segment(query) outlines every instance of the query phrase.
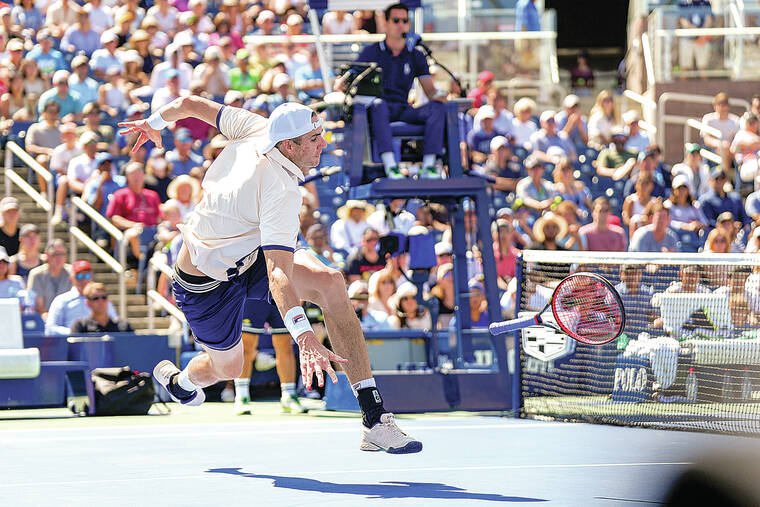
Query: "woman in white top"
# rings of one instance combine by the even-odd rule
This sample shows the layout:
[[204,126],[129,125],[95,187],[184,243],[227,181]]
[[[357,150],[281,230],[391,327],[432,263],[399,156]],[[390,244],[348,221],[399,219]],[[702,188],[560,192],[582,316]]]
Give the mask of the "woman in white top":
[[352,32],[354,23],[353,16],[347,12],[338,10],[340,11],[334,11],[328,12],[323,16],[322,25],[323,33],[328,34],[348,34]]
[[630,236],[633,239],[634,232],[641,226],[646,224],[646,218],[644,212],[646,206],[652,198],[652,192],[654,188],[654,182],[652,176],[642,174],[637,180],[635,186],[635,192],[627,197],[623,203],[622,216],[624,224],[629,228]]
[[98,105],[112,117],[118,116],[119,111],[124,111],[129,104],[129,101],[124,91],[124,85],[121,76],[121,70],[117,67],[111,67],[106,70],[106,82],[99,87],[98,92]]
[[671,202],[670,215],[671,220],[670,225],[672,228],[680,231],[698,232],[706,227],[706,219],[701,211],[694,206],[692,197],[689,186],[689,178],[681,173],[673,177],[672,190],[669,200]]
[[536,105],[533,100],[524,97],[516,102],[514,108],[514,117],[512,121],[512,133],[514,137],[514,145],[524,146],[528,144],[532,134],[538,130],[537,126],[532,120],[532,115]]
[[391,298],[396,291],[396,282],[391,270],[385,268],[371,275],[368,285],[370,294],[369,299],[368,309],[377,320],[384,320],[393,313],[393,309],[391,305]]
[[607,90],[603,90],[598,94],[595,105],[593,106],[588,123],[588,129],[589,145],[600,150],[607,146],[611,141],[611,130],[616,121],[616,115],[613,96],[611,92]]

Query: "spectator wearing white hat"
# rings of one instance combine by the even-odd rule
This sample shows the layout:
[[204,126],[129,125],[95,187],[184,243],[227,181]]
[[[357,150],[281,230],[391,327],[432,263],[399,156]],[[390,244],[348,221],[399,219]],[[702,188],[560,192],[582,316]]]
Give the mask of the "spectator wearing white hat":
[[432,322],[430,312],[424,307],[419,306],[416,297],[418,293],[417,287],[412,282],[404,282],[397,288],[396,292],[390,299],[390,304],[392,312],[388,318],[388,324],[394,329],[404,329],[427,330],[432,329]]
[[555,121],[559,130],[563,132],[572,143],[576,146],[584,146],[588,143],[587,124],[587,119],[579,111],[580,98],[574,94],[568,94],[563,101],[563,109],[555,115]]
[[[502,135],[507,135],[512,136],[512,126],[514,115],[506,109],[506,99],[496,87],[489,89],[486,95],[487,99],[487,104],[491,106],[495,110],[494,129],[502,133]],[[473,128],[479,128],[479,121],[474,119]]]
[[156,65],[151,72],[150,86],[156,94],[166,87],[169,79],[175,72],[179,78],[179,87],[183,90],[189,90],[193,74],[193,69],[191,65],[184,61],[184,57],[180,46],[173,43],[167,46],[164,57],[164,61]]
[[290,93],[290,78],[287,73],[282,72],[275,75],[272,80],[272,93],[268,95],[262,94],[258,96],[254,102],[254,108],[263,109],[269,114],[278,106],[287,102],[297,102],[297,98]]
[[119,72],[123,72],[124,66],[122,62],[115,53],[118,46],[118,35],[112,30],[105,30],[100,37],[100,42],[103,47],[95,51],[92,55],[92,59],[90,64],[93,71],[98,78],[103,78],[108,70],[115,67]]
[[572,162],[577,161],[577,153],[573,145],[562,131],[558,132],[555,120],[556,111],[547,110],[541,113],[540,119],[541,129],[533,133],[530,137],[530,143],[533,150],[532,154],[543,162],[558,163],[560,158],[567,158]]
[[18,253],[20,242],[20,233],[18,224],[20,216],[20,206],[18,201],[15,197],[9,196],[0,200],[0,245],[8,255],[14,255]]
[[630,151],[639,152],[645,151],[652,143],[647,133],[642,130],[639,123],[640,116],[637,110],[627,110],[622,116],[625,130],[629,140],[626,141],[625,148]]
[[362,237],[366,229],[370,227],[366,220],[369,215],[374,211],[374,207],[360,200],[348,200],[345,205],[337,210],[338,219],[332,224],[330,234],[330,243],[333,249],[340,250],[349,253],[356,251],[363,243]]
[[61,49],[71,53],[77,53],[82,52],[88,56],[90,56],[101,46],[99,33],[92,29],[89,17],[89,11],[91,10],[88,5],[84,6],[77,15],[77,23],[71,26],[65,31],[60,44]]
[[[75,123],[71,122],[67,122],[60,126],[61,143],[54,148],[50,157],[49,169],[53,172],[56,178],[67,173],[69,162],[75,157],[82,153],[81,147],[77,144],[77,128]],[[44,195],[44,188],[42,192]]]
[[205,91],[215,97],[222,96],[229,90],[230,85],[229,70],[223,61],[223,54],[221,49],[217,46],[210,46],[205,50],[203,63],[197,66],[193,72],[193,79],[203,83]]
[[59,104],[59,117],[64,121],[76,121],[81,119],[81,111],[83,105],[78,94],[69,89],[68,81],[70,74],[67,70],[59,70],[54,73],[52,79],[53,88],[49,89],[41,95],[37,105],[38,113],[42,114],[46,105],[50,100]]
[[510,192],[515,190],[518,181],[523,175],[522,166],[517,158],[513,153],[508,137],[499,135],[490,140],[490,154],[484,164],[474,166],[473,170],[496,178],[494,185],[495,189],[505,192]]
[[475,117],[481,128],[473,128],[467,135],[467,144],[474,153],[472,155],[474,160],[482,163],[490,152],[490,143],[493,138],[503,134],[494,129],[494,121],[496,117],[496,113],[494,109],[491,105],[485,105],[480,107]]

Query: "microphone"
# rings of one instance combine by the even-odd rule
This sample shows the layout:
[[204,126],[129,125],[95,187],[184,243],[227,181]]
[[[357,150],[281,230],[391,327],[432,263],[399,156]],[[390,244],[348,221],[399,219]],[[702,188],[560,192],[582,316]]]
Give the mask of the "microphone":
[[407,48],[411,51],[418,46],[424,49],[428,54],[432,52],[430,50],[421,39],[421,36],[415,33],[411,32],[406,32],[401,34],[406,40],[406,44]]

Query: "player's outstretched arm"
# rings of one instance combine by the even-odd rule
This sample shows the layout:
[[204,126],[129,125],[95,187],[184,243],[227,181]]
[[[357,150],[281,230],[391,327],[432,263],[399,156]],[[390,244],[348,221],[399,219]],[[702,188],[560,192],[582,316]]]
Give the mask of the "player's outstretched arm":
[[192,95],[178,98],[156,111],[147,119],[128,122],[121,122],[117,125],[126,129],[119,133],[126,135],[139,132],[138,140],[132,150],[133,152],[138,150],[141,145],[150,140],[158,147],[162,147],[160,131],[170,123],[189,117],[200,119],[211,125],[216,125],[217,117],[223,105],[199,96]]
[[270,290],[275,301],[282,315],[283,320],[291,335],[299,346],[299,353],[303,380],[307,389],[311,389],[312,377],[315,373],[320,387],[324,386],[324,370],[328,373],[333,382],[337,384],[337,377],[330,363],[332,361],[344,363],[345,359],[330,351],[318,341],[309,323],[294,287],[290,282],[293,268],[293,252],[287,250],[265,249],[264,253],[266,260]]

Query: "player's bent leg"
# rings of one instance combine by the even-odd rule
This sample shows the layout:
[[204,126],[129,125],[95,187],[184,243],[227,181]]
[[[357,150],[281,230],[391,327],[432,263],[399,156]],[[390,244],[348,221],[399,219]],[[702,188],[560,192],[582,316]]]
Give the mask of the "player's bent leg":
[[391,453],[412,453],[421,451],[422,443],[406,434],[397,427],[393,415],[386,411],[372,374],[365,341],[359,321],[348,298],[344,280],[341,273],[324,265],[307,250],[298,250],[295,256],[292,280],[301,298],[314,302],[322,308],[331,343],[336,353],[349,361],[343,365],[360,406],[364,428],[361,450],[376,451],[381,450]]

